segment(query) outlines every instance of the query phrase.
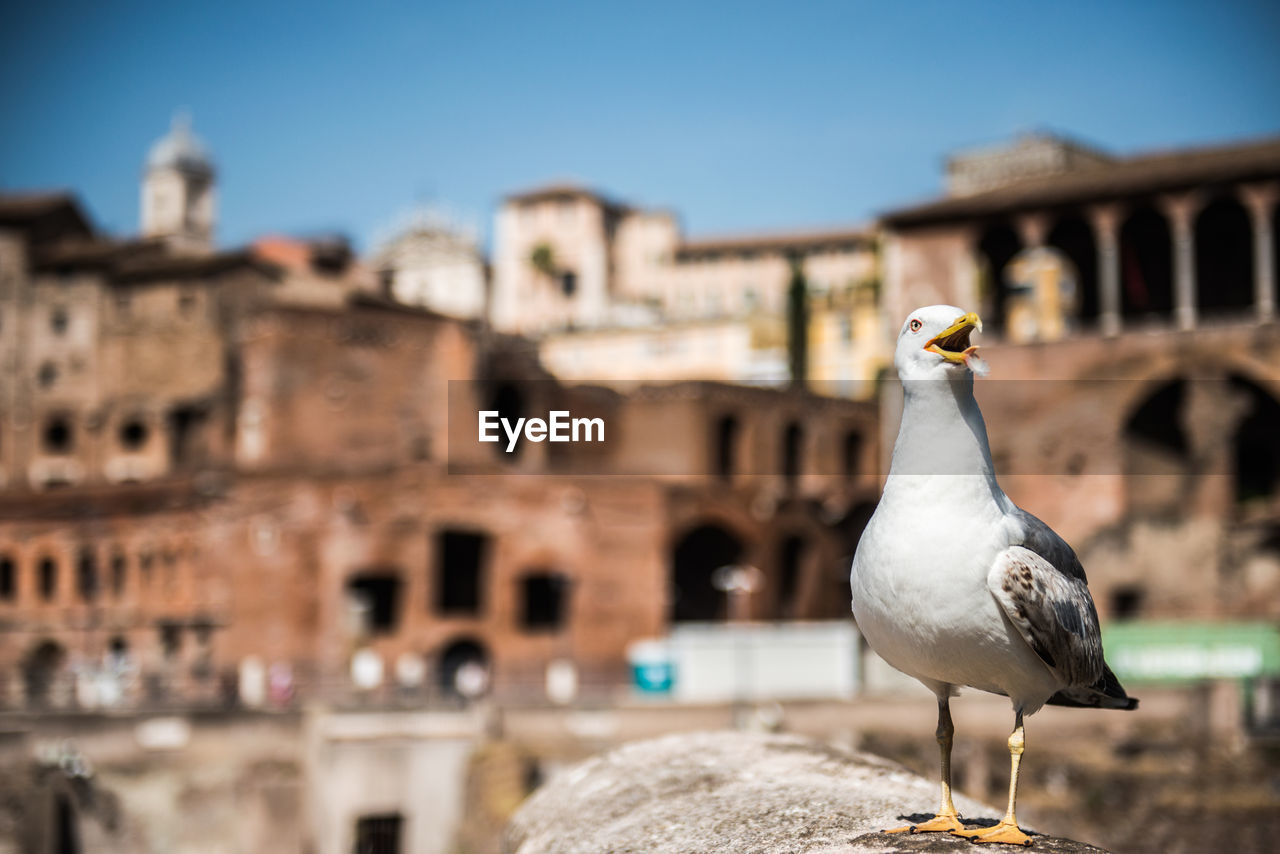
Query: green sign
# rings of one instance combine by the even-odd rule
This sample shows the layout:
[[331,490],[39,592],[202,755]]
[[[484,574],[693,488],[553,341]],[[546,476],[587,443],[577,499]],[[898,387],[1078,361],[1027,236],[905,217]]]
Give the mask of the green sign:
[[1103,640],[1108,662],[1121,681],[1140,682],[1178,682],[1208,679],[1238,679],[1280,674],[1280,627],[1264,622],[1136,621],[1109,624],[1103,628]]

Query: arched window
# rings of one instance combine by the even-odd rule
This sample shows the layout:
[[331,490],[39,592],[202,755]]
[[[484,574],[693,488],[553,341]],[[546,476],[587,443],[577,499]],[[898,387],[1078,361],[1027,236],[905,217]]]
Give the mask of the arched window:
[[8,554],[0,555],[0,601],[12,601],[16,598],[17,588],[16,569],[14,561]]
[[37,569],[38,587],[41,598],[45,601],[51,601],[56,597],[58,584],[58,568],[57,563],[52,557],[44,557],[38,563]]
[[86,602],[90,602],[96,599],[99,585],[97,559],[93,549],[87,547],[80,550],[77,565],[77,588],[81,599]]

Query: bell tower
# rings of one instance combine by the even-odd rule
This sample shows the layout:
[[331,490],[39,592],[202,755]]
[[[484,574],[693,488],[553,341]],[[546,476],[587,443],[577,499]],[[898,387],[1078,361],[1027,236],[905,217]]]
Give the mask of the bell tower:
[[146,160],[141,190],[141,236],[163,238],[175,249],[192,252],[212,251],[216,216],[215,169],[205,147],[192,132],[190,116],[179,112],[174,118],[170,132],[151,147]]

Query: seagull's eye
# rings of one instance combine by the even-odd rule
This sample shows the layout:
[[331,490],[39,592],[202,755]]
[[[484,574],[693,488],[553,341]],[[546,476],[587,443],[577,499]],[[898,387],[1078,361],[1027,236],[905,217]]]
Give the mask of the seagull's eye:
[[918,332],[922,327],[922,322],[918,319],[912,319],[909,324],[909,329],[913,332]]

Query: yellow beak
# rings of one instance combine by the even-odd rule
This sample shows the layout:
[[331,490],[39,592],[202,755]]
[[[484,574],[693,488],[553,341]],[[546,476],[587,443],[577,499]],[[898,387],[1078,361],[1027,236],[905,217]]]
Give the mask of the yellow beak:
[[976,313],[969,312],[956,319],[953,324],[926,343],[924,349],[942,356],[945,360],[956,363],[963,363],[966,357],[977,351],[977,346],[970,346],[969,339],[971,331],[982,331],[982,321]]

